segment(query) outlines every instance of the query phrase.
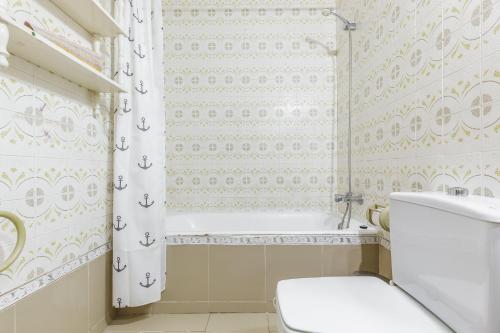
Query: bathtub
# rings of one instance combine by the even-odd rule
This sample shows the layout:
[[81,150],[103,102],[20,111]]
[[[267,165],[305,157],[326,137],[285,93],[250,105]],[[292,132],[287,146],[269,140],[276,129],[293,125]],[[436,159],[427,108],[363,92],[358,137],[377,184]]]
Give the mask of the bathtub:
[[153,306],[154,313],[259,312],[274,312],[273,302],[276,284],[279,280],[304,277],[357,275],[364,272],[372,274],[378,273],[379,251],[377,232],[372,226],[362,230],[360,221],[352,220],[350,228],[346,230],[337,230],[340,216],[319,212],[236,212],[234,213],[198,213],[170,214],[165,221],[165,227],[167,246],[166,256],[167,270],[167,291],[161,301]]
[[172,214],[168,215],[165,221],[165,231],[167,243],[172,245],[179,244],[250,245],[281,244],[309,244],[328,245],[337,244],[341,245],[352,244],[378,244],[377,230],[369,225],[365,224],[353,219],[349,229],[337,230],[337,226],[341,219],[338,215],[320,212],[250,212],[246,213],[232,212],[230,213],[194,213]]

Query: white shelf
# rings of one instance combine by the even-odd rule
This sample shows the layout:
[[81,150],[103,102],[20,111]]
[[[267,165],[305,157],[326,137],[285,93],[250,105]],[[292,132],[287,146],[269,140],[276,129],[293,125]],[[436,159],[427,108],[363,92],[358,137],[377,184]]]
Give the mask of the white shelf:
[[58,7],[82,27],[89,32],[104,37],[114,37],[120,34],[125,34],[123,30],[113,18],[101,5],[97,0],[50,0]]
[[98,92],[126,92],[126,90],[117,83],[87,64],[42,36],[36,33],[24,26],[19,24],[11,18],[0,15],[0,22],[6,23],[10,34],[7,46],[9,53],[13,54],[45,69],[67,79],[88,89]]

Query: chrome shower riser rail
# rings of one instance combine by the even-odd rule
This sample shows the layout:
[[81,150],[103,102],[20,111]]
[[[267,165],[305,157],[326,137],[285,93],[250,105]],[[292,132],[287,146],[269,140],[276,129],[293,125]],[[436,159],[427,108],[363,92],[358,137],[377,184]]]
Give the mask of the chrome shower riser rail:
[[339,229],[349,228],[352,212],[352,205],[354,201],[362,205],[363,199],[361,194],[355,195],[352,192],[352,70],[353,66],[352,61],[352,31],[356,31],[357,24],[346,19],[346,18],[335,12],[334,8],[325,8],[322,13],[325,16],[333,15],[344,23],[344,30],[348,32],[349,54],[349,74],[348,83],[349,87],[348,94],[348,155],[347,161],[348,165],[348,192],[343,195],[335,195],[335,202],[343,202],[347,204],[341,221],[338,226]]

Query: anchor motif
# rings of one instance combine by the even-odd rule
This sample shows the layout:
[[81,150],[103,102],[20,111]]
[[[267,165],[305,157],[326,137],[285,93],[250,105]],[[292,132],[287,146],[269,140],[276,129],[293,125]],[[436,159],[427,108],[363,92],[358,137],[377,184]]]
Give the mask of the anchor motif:
[[148,91],[149,90],[144,90],[144,84],[143,80],[140,80],[139,82],[140,88],[139,90],[136,86],[135,89],[135,90],[141,94],[143,94],[143,95],[147,93]]
[[142,117],[141,119],[142,127],[141,127],[138,125],[136,125],[139,130],[144,131],[148,131],[150,128],[150,126],[146,127],[145,124],[145,117]]
[[126,228],[127,224],[126,223],[122,226],[120,226],[120,224],[122,217],[120,216],[116,216],[116,221],[117,221],[116,225],[114,224],[113,223],[113,227],[116,231],[120,231]]
[[133,42],[135,41],[135,37],[134,39],[132,32],[132,28],[130,27],[129,26],[128,33],[129,31],[127,38],[130,41],[128,42]]
[[126,184],[123,186],[122,187],[123,177],[124,176],[120,175],[118,177],[118,186],[115,185],[114,188],[120,191],[126,188],[127,188],[128,184]]
[[128,61],[126,64],[126,71],[122,70],[122,71],[126,76],[130,77],[134,75],[134,73],[130,71],[130,64]]
[[151,203],[148,203],[149,195],[149,194],[145,193],[147,194],[144,194],[145,203],[140,202],[142,201],[137,202],[140,203],[138,204],[145,208],[148,208],[154,204],[155,203],[154,199]]
[[[118,308],[122,308],[122,300],[119,296],[117,299]],[[126,305],[125,307],[127,307]]]
[[146,279],[146,283],[141,282],[139,283],[142,287],[147,288],[151,287],[156,281],[156,277],[151,283],[150,280],[150,276],[151,276],[150,272],[147,272],[145,275]]
[[142,49],[140,44],[138,45],[138,49],[137,51],[134,47],[134,52],[138,57],[142,59],[146,57],[146,55],[142,53]]
[[146,242],[144,243],[143,244],[142,240],[138,242],[142,245],[142,246],[147,247],[151,246],[154,242],[155,244],[156,239],[154,239],[150,242],[149,243],[150,233],[148,232],[146,232],[145,235]]
[[120,139],[121,143],[121,147],[120,147],[116,144],[115,143],[116,148],[120,150],[121,151],[125,151],[130,148],[129,147],[128,144],[126,147],[124,146],[126,138],[125,137],[121,137]]
[[120,110],[124,113],[128,113],[132,111],[132,109],[130,108],[127,109],[128,99],[124,99],[123,102],[124,105],[122,109]]
[[113,267],[116,272],[120,272],[126,269],[127,265],[125,265],[122,267],[120,267],[120,263],[121,259],[120,257],[116,257],[117,265],[118,266],[113,265]]
[[133,13],[133,17],[136,19],[139,24],[143,23],[143,19],[140,19],[139,16],[139,8],[137,8],[136,13]]
[[154,163],[149,163],[151,164],[147,165],[148,156],[147,155],[143,155],[142,160],[143,160],[143,164],[137,163],[140,168],[145,170],[149,169],[152,165]]
[[44,103],[38,110],[39,112],[43,112],[45,108],[47,105],[47,103]]

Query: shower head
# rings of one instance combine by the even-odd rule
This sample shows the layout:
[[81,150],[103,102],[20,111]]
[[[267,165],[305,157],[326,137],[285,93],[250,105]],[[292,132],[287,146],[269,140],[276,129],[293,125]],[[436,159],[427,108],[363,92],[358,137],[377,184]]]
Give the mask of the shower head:
[[349,31],[353,31],[356,30],[356,23],[352,22],[351,22],[344,17],[339,14],[332,8],[326,8],[322,10],[322,15],[324,16],[328,16],[332,15],[339,19],[345,24],[344,29],[345,30]]

